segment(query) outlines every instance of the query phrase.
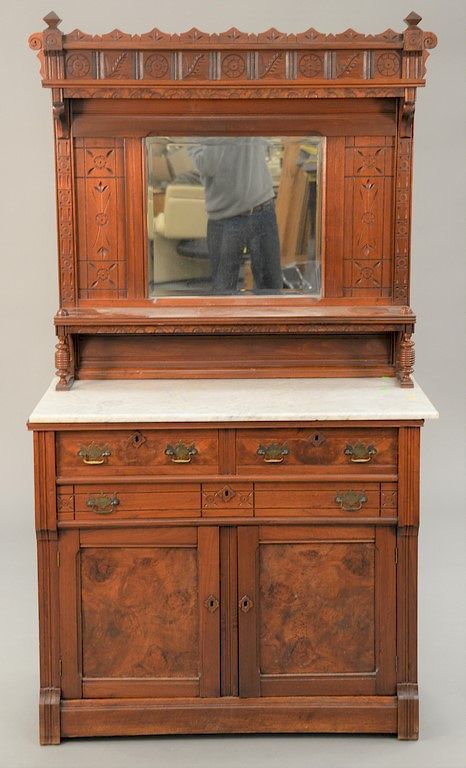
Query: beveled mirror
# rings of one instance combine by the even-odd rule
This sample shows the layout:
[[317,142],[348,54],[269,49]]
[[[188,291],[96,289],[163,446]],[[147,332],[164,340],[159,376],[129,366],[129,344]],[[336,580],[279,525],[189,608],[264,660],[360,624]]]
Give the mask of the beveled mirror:
[[321,137],[193,136],[189,137],[151,137],[145,140],[147,163],[147,199],[149,296],[305,295],[319,297],[321,292],[322,224],[322,171],[325,141]]

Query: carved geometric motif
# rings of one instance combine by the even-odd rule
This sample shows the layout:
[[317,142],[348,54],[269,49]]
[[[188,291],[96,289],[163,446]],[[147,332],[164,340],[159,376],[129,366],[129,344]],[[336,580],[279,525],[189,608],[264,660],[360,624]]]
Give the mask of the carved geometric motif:
[[311,53],[303,54],[299,59],[298,70],[301,75],[306,78],[312,78],[320,76],[323,77],[323,61],[324,57],[323,54]]
[[74,267],[73,259],[74,249],[74,239],[72,207],[71,154],[71,143],[69,139],[56,139],[56,148],[57,170],[56,172],[57,188],[58,222],[59,269],[61,301],[61,305],[65,307],[73,306],[75,302]]
[[123,149],[123,141],[119,139],[75,139],[76,163],[76,184],[79,203],[77,210],[79,289],[80,298],[117,298],[126,296],[125,227],[125,211]]
[[226,78],[231,79],[239,78],[244,76],[247,68],[247,61],[246,56],[234,53],[223,54],[221,62],[221,75]]
[[354,150],[354,175],[383,175],[384,171],[384,161],[385,147],[380,147],[378,148],[358,148]]
[[89,262],[88,267],[88,273],[91,289],[107,288],[116,289],[118,277],[117,272],[117,263],[101,263]]
[[68,512],[74,512],[74,496],[66,494],[67,495],[59,494],[57,496],[57,509],[59,513]]
[[143,75],[144,79],[163,79],[171,74],[168,56],[157,53],[155,54],[144,54],[143,63]]
[[388,297],[392,294],[391,281],[391,243],[392,237],[390,224],[392,213],[392,197],[393,137],[347,137],[345,155],[345,212],[343,296],[379,296]]
[[87,176],[96,175],[104,175],[115,176],[115,151],[113,147],[108,149],[86,149],[84,154],[85,170]]
[[376,262],[372,262],[356,261],[355,259],[353,266],[354,286],[358,288],[367,287],[380,287],[381,281],[381,271],[382,263],[380,260]]
[[409,258],[410,212],[411,158],[412,148],[412,138],[399,138],[398,145],[395,214],[395,252],[394,275],[394,299],[397,304],[408,304]]
[[399,77],[401,73],[401,58],[399,54],[393,51],[390,51],[379,54],[376,59],[376,72],[383,77]]
[[203,509],[216,508],[221,508],[233,501],[235,502],[231,505],[235,508],[253,508],[253,502],[254,494],[252,490],[234,489],[227,485],[216,490],[210,491],[203,490],[202,495],[202,505]]
[[381,495],[381,507],[384,508],[397,509],[397,489],[391,490],[386,490],[382,490]]
[[88,53],[78,53],[68,54],[66,58],[65,69],[66,67],[66,76],[71,79],[89,78],[93,78],[92,55],[89,51]]

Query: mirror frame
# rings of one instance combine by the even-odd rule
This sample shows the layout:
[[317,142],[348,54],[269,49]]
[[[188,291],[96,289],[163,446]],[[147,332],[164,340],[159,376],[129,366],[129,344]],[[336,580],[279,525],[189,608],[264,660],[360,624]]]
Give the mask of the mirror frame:
[[[53,12],[45,17],[46,29],[29,37],[30,47],[38,53],[43,87],[51,88],[54,119],[58,224],[60,307],[56,316],[58,388],[69,388],[74,378],[189,375],[397,375],[402,385],[411,386],[413,313],[409,307],[409,269],[413,123],[416,88],[424,85],[427,50],[436,46],[436,36],[419,28],[420,16],[409,14],[405,31],[366,35],[351,31],[329,36],[310,29],[301,34],[285,34],[273,29],[257,35],[233,29],[212,36],[195,29],[180,35],[165,34],[156,29],[144,35],[128,35],[117,30],[105,35],[88,35],[77,30],[65,36],[59,28],[60,19]],[[324,194],[325,265],[322,297],[227,297],[147,299],[146,186],[142,138],[167,132],[171,135],[198,134],[294,135],[311,134],[326,136],[327,149]],[[230,338],[215,367],[198,368],[195,355],[209,355],[209,343],[195,352],[191,336],[215,343]],[[246,350],[266,335],[278,341],[258,367]],[[135,337],[144,337],[151,363],[144,372],[135,363]],[[171,348],[160,360],[154,336]],[[99,365],[104,335],[107,339],[106,360]],[[167,363],[179,351],[178,366]],[[110,356],[110,338],[116,343]]]

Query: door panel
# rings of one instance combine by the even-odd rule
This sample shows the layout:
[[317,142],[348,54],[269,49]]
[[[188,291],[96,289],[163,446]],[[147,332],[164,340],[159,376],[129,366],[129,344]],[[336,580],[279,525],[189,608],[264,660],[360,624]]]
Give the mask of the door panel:
[[393,693],[395,685],[395,563],[394,534],[389,528],[361,527],[264,526],[255,531],[243,527],[239,533],[239,585],[240,696],[259,696]]
[[[61,639],[65,697],[148,696],[214,696],[219,694],[220,677],[219,642],[219,544],[218,529],[212,526],[199,529],[181,527],[156,529],[65,532],[60,537],[60,550],[63,555],[60,568],[64,582],[75,581],[76,603],[65,608]],[[67,593],[63,590],[63,604]]]

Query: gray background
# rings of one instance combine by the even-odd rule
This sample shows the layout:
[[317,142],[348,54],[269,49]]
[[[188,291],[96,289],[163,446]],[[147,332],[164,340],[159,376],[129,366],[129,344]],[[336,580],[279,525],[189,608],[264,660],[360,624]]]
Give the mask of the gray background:
[[[37,56],[27,48],[27,35],[44,27],[41,19],[51,8],[31,0],[1,3],[2,98],[0,236],[1,240],[0,325],[3,370],[1,378],[0,503],[1,529],[1,619],[0,768],[94,766],[201,766],[218,761],[224,766],[358,766],[392,766],[434,768],[464,768],[466,762],[465,725],[465,627],[464,598],[465,481],[464,391],[465,373],[464,310],[465,297],[464,242],[465,191],[464,144],[465,115],[457,103],[463,96],[465,1],[419,0],[414,8],[425,18],[421,26],[438,34],[439,44],[428,61],[428,88],[419,91],[416,115],[412,305],[418,315],[416,377],[442,414],[439,422],[429,422],[423,430],[422,519],[420,542],[420,649],[421,741],[402,744],[389,737],[191,737],[68,741],[60,747],[39,748],[37,741],[38,656],[31,436],[25,430],[26,419],[51,379],[54,342],[52,317],[57,307],[56,242],[50,92],[40,90]],[[213,33],[234,26],[255,33],[274,26],[283,31],[300,32],[311,26],[325,32],[340,32],[351,26],[367,34],[402,28],[412,0],[315,0],[236,0],[232,2],[180,0],[158,3],[130,0],[120,6],[108,0],[61,0],[54,9],[64,20],[63,31],[75,28],[98,34],[116,27],[128,32],[146,32],[154,26],[176,33],[196,26]]]

